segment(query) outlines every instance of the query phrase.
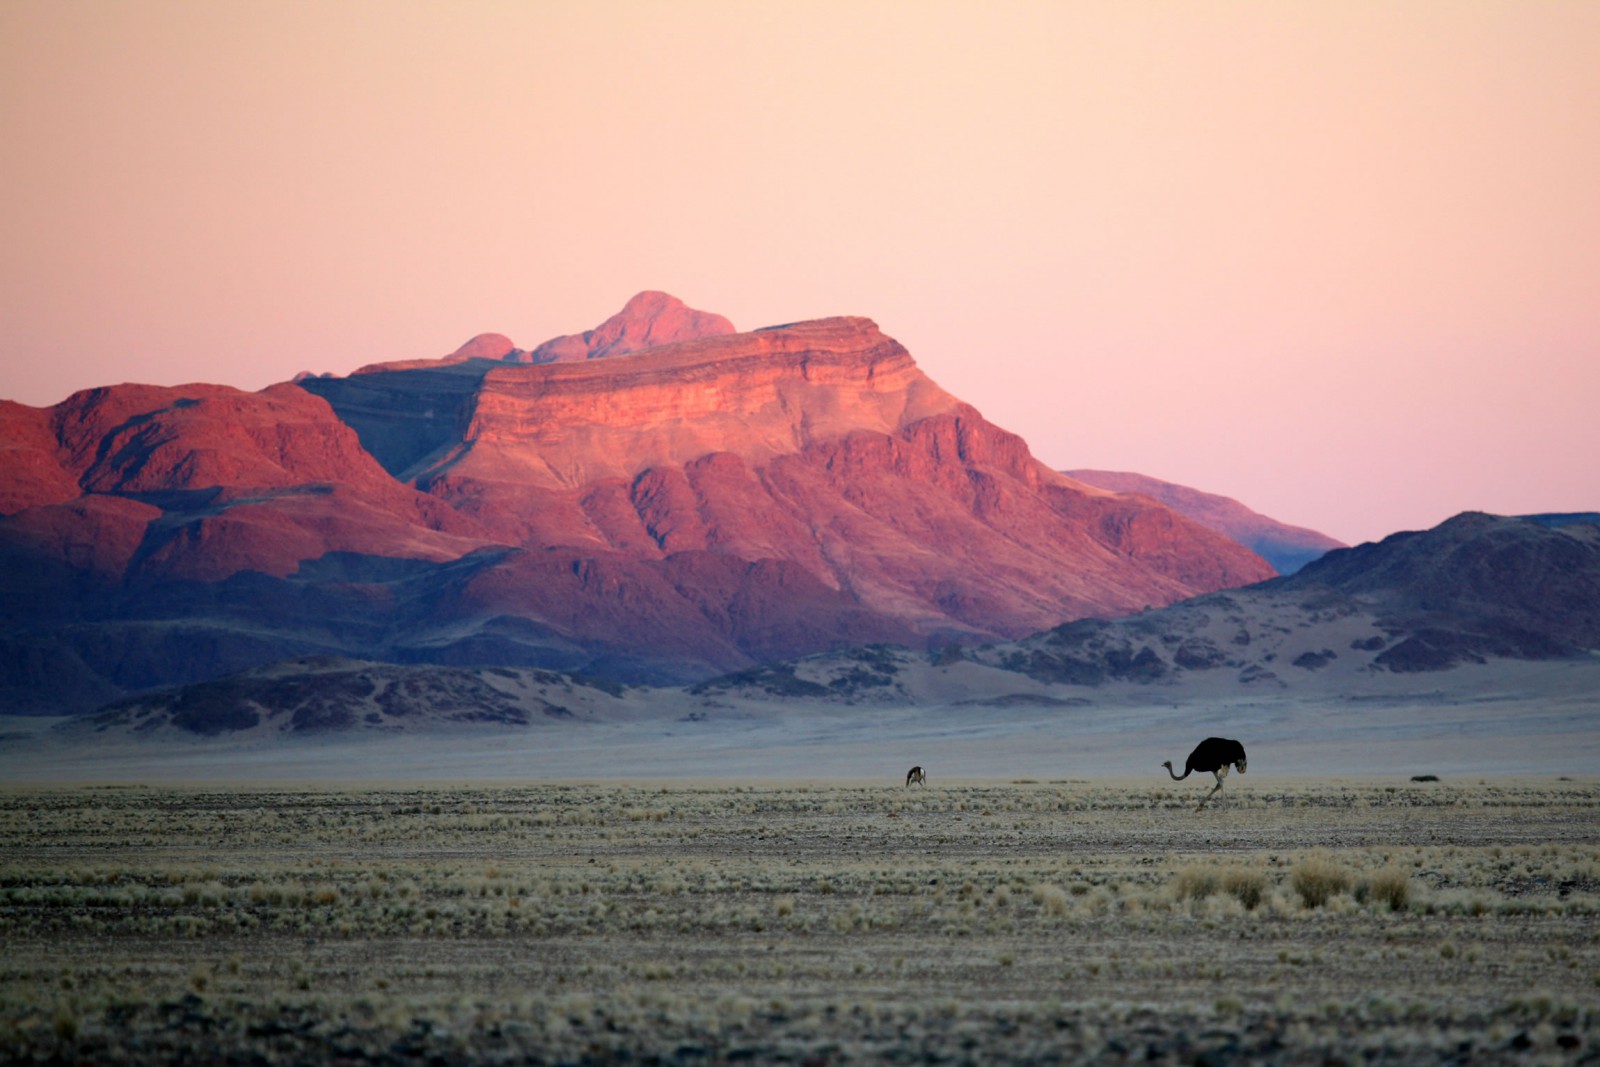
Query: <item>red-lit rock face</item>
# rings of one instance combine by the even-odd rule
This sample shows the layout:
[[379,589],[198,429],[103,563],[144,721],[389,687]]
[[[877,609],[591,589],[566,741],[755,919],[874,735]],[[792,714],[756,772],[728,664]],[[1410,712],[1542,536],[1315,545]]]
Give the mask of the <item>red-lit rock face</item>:
[[772,330],[675,343],[633,356],[578,363],[494,368],[485,374],[460,446],[418,477],[423,485],[470,480],[569,490],[606,478],[629,478],[652,466],[686,463],[712,452],[733,452],[753,462],[797,451],[810,444],[860,430],[887,433],[958,404],[919,371],[907,352],[867,320],[840,318]]
[[0,515],[10,514],[30,507],[66,502],[81,495],[76,479],[60,460],[58,442],[52,426],[49,412],[8,401],[0,401]]
[[709,552],[745,560],[783,560],[812,575],[826,589],[847,592],[853,604],[910,629],[922,641],[1020,635],[1084,614],[1118,614],[1272,576],[1255,555],[1157,505],[1082,486],[1036,462],[1021,439],[994,426],[925,377],[906,351],[865,318],[833,318],[750,333],[696,339],[599,361],[490,369],[463,415],[462,440],[417,475],[415,483],[481,522],[504,541],[656,561],[687,552]]
[[[220,579],[246,569],[282,576],[294,573],[301,561],[340,551],[447,560],[488,543],[472,520],[392,479],[323,401],[290,384],[251,394],[220,386],[161,387],[130,385],[82,391],[48,411],[22,408],[4,421],[6,435],[30,441],[27,466],[8,467],[0,492],[14,501],[2,526],[12,539],[113,577]],[[50,431],[41,439],[36,427],[41,421]]]

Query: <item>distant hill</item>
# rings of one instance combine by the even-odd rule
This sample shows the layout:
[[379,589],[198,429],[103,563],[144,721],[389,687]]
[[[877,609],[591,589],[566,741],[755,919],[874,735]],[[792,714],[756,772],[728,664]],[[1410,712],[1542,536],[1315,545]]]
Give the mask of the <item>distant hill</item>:
[[[1517,518],[1465,513],[1436,527],[1330,553],[1295,574],[1125,617],[1073,621],[1023,639],[972,648],[949,647],[931,658],[885,649],[833,653],[729,675],[701,683],[695,691],[709,695],[768,696],[846,702],[948,702],[978,689],[970,673],[973,667],[1016,675],[1013,701],[1049,705],[1110,686],[1150,686],[1177,695],[1269,693],[1309,686],[1323,693],[1355,693],[1379,676],[1421,674],[1498,660],[1550,660],[1587,656],[1600,649],[1600,524],[1577,519],[1552,525],[1541,517]],[[973,699],[993,706],[1002,696]]]
[[1329,550],[1345,547],[1343,543],[1314,530],[1285,524],[1254,511],[1236,500],[1135,473],[1084,469],[1063,472],[1078,481],[1118,492],[1146,495],[1213,530],[1222,533],[1263,557],[1282,575],[1291,574]]
[[[1355,598],[1375,611],[1387,625],[1406,629],[1412,659],[1421,664],[1481,656],[1541,658],[1600,648],[1600,524],[1574,516],[1513,518],[1466,512],[1426,532],[1394,534],[1382,541],[1332,553],[1294,575],[1266,585],[1270,589],[1297,592],[1329,589]],[[1396,648],[1391,661],[1405,654]]]
[[620,695],[620,690],[547,671],[395,665],[324,657],[313,657],[272,664],[223,678],[153,692],[115,702],[95,714],[73,720],[60,732],[79,737],[108,733],[150,737],[172,733],[208,737],[258,736],[266,738],[366,730],[434,729],[478,725],[523,726],[551,720],[593,720],[597,708],[610,710]]
[[1331,553],[1296,574],[1121,618],[1072,622],[1011,642],[925,651],[875,643],[750,667],[676,689],[627,689],[541,671],[376,664],[320,658],[290,662],[121,701],[63,728],[70,736],[117,735],[286,736],[305,732],[441,729],[483,724],[518,727],[555,721],[629,718],[666,709],[691,721],[753,707],[802,709],[809,704],[971,708],[973,712],[1027,706],[1071,712],[1147,690],[1145,700],[1222,702],[1301,693],[1342,702],[1392,692],[1408,678],[1435,694],[1484,683],[1482,673],[1452,683],[1452,669],[1515,660],[1572,660],[1578,667],[1595,663],[1600,646],[1600,525],[1583,519],[1559,523],[1467,513],[1434,528]]
[[1529,521],[1553,528],[1576,524],[1600,524],[1600,512],[1576,512],[1572,513],[1550,513],[1521,516]]
[[1553,659],[1600,649],[1600,526],[1579,522],[1554,527],[1532,520],[1466,512],[1428,531],[1400,533],[1378,542],[1331,552],[1292,575],[1244,588],[1199,597],[1165,609],[1111,621],[1089,620],[1070,623],[1016,643],[985,649],[976,658],[1042,678],[1091,685],[1107,680],[1168,681],[1199,672],[1220,672],[1245,685],[1279,685],[1299,672],[1435,671],[1493,658]]

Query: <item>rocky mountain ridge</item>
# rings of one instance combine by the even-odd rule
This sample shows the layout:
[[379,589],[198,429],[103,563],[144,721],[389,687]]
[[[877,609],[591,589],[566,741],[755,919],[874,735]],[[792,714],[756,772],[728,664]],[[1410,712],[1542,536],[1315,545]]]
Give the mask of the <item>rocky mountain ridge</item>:
[[1283,523],[1254,511],[1234,499],[1135,473],[1084,469],[1063,472],[1076,480],[1120,493],[1137,493],[1146,495],[1198,522],[1229,537],[1260,555],[1282,575],[1289,575],[1332,549],[1347,547],[1342,542],[1316,531]]
[[1074,715],[1101,705],[1197,702],[1208,708],[1285,696],[1350,701],[1394,700],[1398,691],[1424,701],[1467,700],[1516,661],[1558,661],[1593,674],[1600,666],[1600,514],[1556,522],[1468,513],[1433,528],[1338,552],[1298,575],[1202,596],[1130,617],[1074,621],[1013,642],[927,651],[879,643],[761,664],[675,689],[626,690],[537,670],[388,665],[325,659],[297,661],[122,701],[68,728],[75,736],[184,734],[266,738],[325,731],[434,730],[471,724],[515,728],[565,721],[629,721],[668,709],[688,722],[706,722],[778,705],[795,709],[825,705],[969,709],[977,721],[990,709],[1036,708]]
[[1533,519],[1463,513],[1430,530],[1399,533],[1378,542],[1330,552],[1293,575],[1238,589],[1209,594],[1160,610],[1114,620],[1087,620],[1069,623],[1020,643],[976,652],[976,657],[1042,678],[1093,685],[1106,680],[1169,682],[1197,672],[1221,671],[1243,686],[1283,686],[1297,674],[1333,670],[1350,677],[1365,672],[1419,673],[1496,659],[1536,660],[1583,656],[1600,649],[1600,524],[1578,523],[1552,527]]

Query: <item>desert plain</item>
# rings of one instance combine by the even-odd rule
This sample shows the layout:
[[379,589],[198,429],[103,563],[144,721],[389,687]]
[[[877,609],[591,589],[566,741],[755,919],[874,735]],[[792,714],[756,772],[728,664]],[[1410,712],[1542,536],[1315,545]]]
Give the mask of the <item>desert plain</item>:
[[1196,811],[1212,778],[930,778],[925,788],[863,778],[681,778],[575,781],[8,785],[0,796],[0,1048],[10,1063],[1146,1063],[1583,1062],[1600,1055],[1600,783],[1591,776],[1319,777],[1234,774],[1218,799]]
[[[1594,662],[1523,663],[1267,694],[1189,689],[981,689],[917,706],[802,702],[632,689],[609,701],[521,724],[191,738],[15,718],[0,729],[0,1053],[11,1063],[796,1063],[1578,1063],[1600,1058],[1600,789]],[[1211,732],[1245,739],[1250,761],[1202,811],[1210,774],[1173,782],[1160,765]],[[904,784],[911,763],[927,768],[926,785]]]

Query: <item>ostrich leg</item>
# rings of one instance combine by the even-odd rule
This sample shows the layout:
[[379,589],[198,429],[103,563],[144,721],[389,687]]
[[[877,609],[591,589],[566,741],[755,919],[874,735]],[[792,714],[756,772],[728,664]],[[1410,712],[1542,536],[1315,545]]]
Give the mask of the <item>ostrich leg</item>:
[[1203,810],[1209,800],[1218,792],[1223,788],[1223,781],[1226,774],[1226,766],[1224,768],[1214,773],[1216,778],[1216,784],[1211,792],[1204,797],[1197,808],[1197,812]]

